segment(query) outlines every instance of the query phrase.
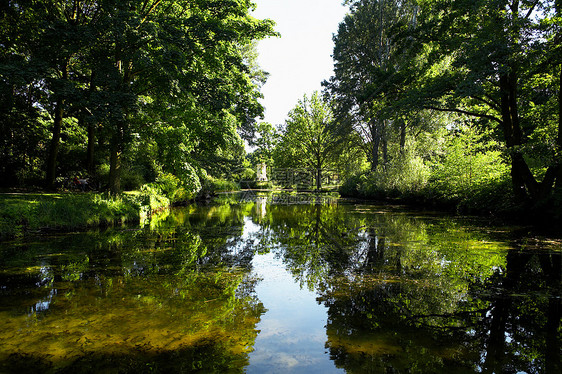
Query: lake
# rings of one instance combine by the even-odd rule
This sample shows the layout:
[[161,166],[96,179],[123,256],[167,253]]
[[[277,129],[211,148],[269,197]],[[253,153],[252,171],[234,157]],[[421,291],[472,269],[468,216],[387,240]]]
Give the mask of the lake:
[[399,206],[377,205],[304,194],[245,194],[226,195],[207,205],[195,205],[164,212],[142,226],[129,226],[88,232],[56,233],[0,243],[0,373],[149,373],[154,372],[291,373],[562,373],[562,305],[562,241],[521,227],[496,226],[477,218],[452,216],[433,212],[409,211]]

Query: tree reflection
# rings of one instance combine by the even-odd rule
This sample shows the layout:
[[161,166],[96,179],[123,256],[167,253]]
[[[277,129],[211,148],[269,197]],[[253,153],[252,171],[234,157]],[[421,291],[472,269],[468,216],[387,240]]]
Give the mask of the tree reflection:
[[262,245],[280,253],[287,267],[298,281],[319,294],[318,301],[328,307],[327,346],[337,366],[352,372],[386,372],[391,369],[400,372],[544,372],[560,372],[561,337],[560,326],[561,261],[560,252],[532,251],[511,249],[476,227],[456,221],[397,213],[377,212],[376,208],[329,205],[295,206],[271,206],[258,218],[263,228],[259,234]]
[[194,371],[213,372],[243,372],[258,333],[255,328],[265,310],[253,291],[256,280],[249,275],[248,249],[232,251],[233,244],[240,240],[248,207],[237,206],[232,208],[218,207],[215,211],[175,212],[157,224],[143,229],[113,230],[97,233],[65,235],[45,241],[27,243],[15,251],[8,245],[0,247],[0,282],[2,286],[0,315],[4,322],[1,327],[0,372],[8,372],[37,370],[44,372],[103,371],[129,372],[134,370],[168,372]]
[[0,246],[0,317],[4,322],[0,327],[0,371],[32,370],[30,364],[44,372],[70,372],[88,365],[95,372],[117,367],[120,371],[172,371],[243,372],[257,335],[256,325],[265,311],[254,290],[257,280],[251,277],[252,260],[256,254],[274,252],[301,286],[315,291],[327,311],[326,347],[336,366],[351,372],[506,372],[561,372],[561,336],[562,252],[526,241],[506,242],[469,223],[430,215],[415,215],[377,206],[328,204],[266,205],[262,202],[237,204],[228,201],[220,205],[177,210],[143,228],[56,236],[31,242]]

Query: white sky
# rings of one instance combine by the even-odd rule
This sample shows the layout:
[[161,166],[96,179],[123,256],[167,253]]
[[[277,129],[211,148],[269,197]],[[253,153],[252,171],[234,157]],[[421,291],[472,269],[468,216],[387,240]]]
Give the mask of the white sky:
[[270,74],[267,82],[262,89],[264,97],[262,104],[265,108],[265,121],[276,125],[284,123],[287,114],[305,94],[309,95],[315,90],[321,90],[321,82],[330,78],[333,71],[333,61],[331,56],[333,52],[333,44],[332,37],[337,31],[338,26],[346,14],[347,8],[341,5],[342,0],[252,0],[257,6],[253,16],[259,19],[269,18],[276,22],[275,30],[281,34],[281,38],[269,38],[260,42],[258,48],[260,56],[258,60],[260,67]]

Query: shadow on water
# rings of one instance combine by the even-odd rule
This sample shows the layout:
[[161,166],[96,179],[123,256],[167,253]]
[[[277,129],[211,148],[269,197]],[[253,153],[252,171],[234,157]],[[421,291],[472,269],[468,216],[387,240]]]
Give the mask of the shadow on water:
[[[222,196],[220,203],[175,210],[144,227],[98,232],[68,234],[0,244],[0,372],[80,373],[115,372],[297,372],[334,371],[388,373],[561,372],[561,342],[562,246],[559,240],[516,236],[511,228],[480,225],[478,221],[404,211],[396,208],[345,203],[331,197],[292,194],[280,195],[249,193],[242,196]],[[316,353],[294,341],[283,346],[283,355],[290,356],[295,365],[285,369],[266,362],[258,365],[257,353],[281,354],[278,347],[260,336],[276,336],[268,330],[267,315],[277,313],[262,302],[276,296],[264,294],[270,288],[258,286],[269,282],[280,289],[296,282],[302,291],[315,295],[310,306],[306,298],[290,300],[302,313],[320,307],[324,317],[314,327],[324,335]],[[275,270],[258,258],[275,259],[288,278],[267,279]]]

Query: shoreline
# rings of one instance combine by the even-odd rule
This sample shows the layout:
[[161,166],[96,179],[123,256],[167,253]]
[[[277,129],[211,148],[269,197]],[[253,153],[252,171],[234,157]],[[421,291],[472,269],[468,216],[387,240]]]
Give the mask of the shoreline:
[[[154,215],[178,206],[186,206],[198,201],[172,201],[161,195],[144,193],[140,191],[133,191],[114,196],[103,193],[76,193],[70,192],[58,193],[36,192],[0,192],[0,241],[6,241],[30,235],[41,235],[56,232],[70,232],[98,228],[102,229],[127,224],[139,224],[150,219]],[[339,195],[338,200],[368,204],[399,205],[407,209],[418,210],[433,210],[461,217],[473,216],[490,221],[493,225],[522,225],[534,231],[545,232],[550,236],[560,236],[558,230],[560,222],[556,220],[550,220],[546,222],[537,221],[533,216],[525,215],[520,212],[500,212],[496,213],[480,211],[460,211],[456,206],[441,204],[437,202],[398,198],[377,199],[353,196]],[[251,189],[219,193],[204,201],[212,201],[221,195],[246,191],[259,192],[290,192],[298,194],[308,192],[280,190]],[[319,192],[319,194],[328,194],[331,192]]]

